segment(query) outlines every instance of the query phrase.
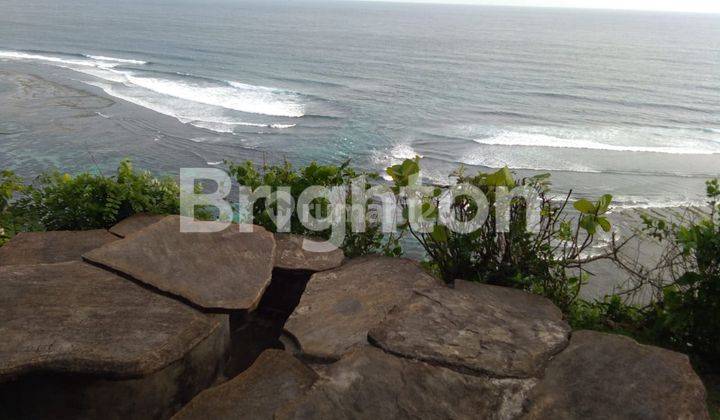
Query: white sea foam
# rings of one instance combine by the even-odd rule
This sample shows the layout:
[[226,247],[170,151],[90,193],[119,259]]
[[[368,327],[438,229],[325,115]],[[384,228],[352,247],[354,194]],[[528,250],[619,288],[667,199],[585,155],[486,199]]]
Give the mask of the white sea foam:
[[[383,168],[398,164],[407,159],[412,159],[418,156],[422,157],[408,144],[404,143],[399,143],[384,152],[376,152],[373,157],[374,162],[379,166]],[[381,171],[381,175],[384,179],[391,180],[390,176],[383,171]]]
[[185,81],[136,76],[128,73],[127,77],[128,82],[135,85],[160,94],[198,103],[234,110],[247,113],[287,117],[300,117],[304,115],[304,106],[297,101],[296,94],[263,87],[236,83],[232,82],[225,85],[204,85]]
[[13,51],[0,50],[0,59],[19,60],[44,61],[50,63],[65,65],[88,66],[98,66],[101,64],[96,61],[90,60],[59,57]]
[[146,61],[130,59],[118,58],[105,56],[95,55],[84,55],[85,57],[90,58],[96,60],[124,64],[128,64],[145,65],[149,63]]
[[212,131],[219,133],[233,133],[235,125],[214,122],[200,121],[193,121],[188,123],[194,126],[200,128]]
[[236,113],[253,114],[289,118],[295,118],[304,116],[304,106],[297,93],[263,86],[256,86],[233,81],[227,82],[200,79],[190,75],[169,76],[165,78],[148,76],[146,72],[119,67],[124,64],[139,65],[148,64],[144,61],[95,55],[85,55],[75,58],[69,57],[0,50],[0,59],[39,61],[85,74],[99,80],[89,80],[84,83],[98,87],[110,95],[172,117],[195,126],[221,133],[232,133],[235,127],[240,126],[280,129],[287,129],[296,125],[285,123],[249,122],[239,115],[230,115]]
[[561,171],[585,173],[601,173],[603,172],[577,163],[568,162],[565,160],[557,160],[550,157],[546,157],[538,159],[530,157],[518,156],[507,156],[495,154],[477,153],[472,153],[460,158],[459,162],[466,165],[481,166],[492,168],[501,168],[506,166],[510,169],[518,169],[540,171]]
[[112,68],[122,64],[128,64],[143,65],[148,63],[144,61],[103,56],[83,55],[84,58],[69,56],[57,56],[6,50],[0,50],[0,59],[17,60],[41,61],[64,67],[78,66],[87,67]]
[[613,144],[581,137],[565,137],[537,132],[529,132],[506,130],[487,137],[473,139],[480,144],[498,146],[534,147],[553,148],[599,150],[623,152],[633,152],[656,153],[685,155],[690,154],[704,155],[715,154],[720,154],[720,144],[706,141],[694,141],[680,142],[676,145],[660,146]]
[[192,121],[180,118],[181,122],[190,124],[196,127],[205,129],[221,133],[234,133],[235,128],[239,126],[264,128],[285,129],[295,127],[295,124],[269,124],[255,123],[236,121],[201,120],[201,121],[196,120]]
[[702,207],[706,206],[706,201],[701,199],[661,199],[655,200],[637,196],[624,196],[620,195],[614,197],[613,207],[617,209],[642,209],[665,208],[679,208]]

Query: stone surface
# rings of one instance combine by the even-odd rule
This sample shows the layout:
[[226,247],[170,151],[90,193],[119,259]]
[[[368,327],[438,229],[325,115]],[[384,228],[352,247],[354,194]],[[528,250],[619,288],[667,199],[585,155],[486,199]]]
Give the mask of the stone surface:
[[132,282],[81,262],[42,265],[0,267],[0,407],[1,418],[153,419],[168,418],[201,391],[215,382],[222,371],[229,347],[228,316],[203,314],[177,301],[154,293]]
[[344,253],[340,248],[330,252],[314,252],[303,249],[303,241],[308,240],[299,235],[281,234],[276,234],[275,237],[277,246],[275,262],[275,267],[280,269],[291,270],[317,272],[333,269],[339,267],[342,263],[344,259]]
[[56,231],[20,233],[0,249],[0,266],[11,265],[46,264],[80,260],[84,253],[119,239],[105,230],[91,230],[89,231]]
[[220,232],[212,233],[181,233],[179,225],[181,216],[167,216],[161,221],[123,239],[86,253],[83,258],[93,263],[116,271],[161,290],[183,298],[203,308],[230,310],[249,310],[255,308],[271,280],[275,248],[274,236],[259,226],[251,233],[240,232],[235,225]]
[[287,352],[279,350],[268,350],[261,354],[255,363],[247,370],[226,383],[202,392],[175,416],[173,420],[198,419],[246,419],[250,420],[273,419],[274,411],[285,404],[302,396],[318,378],[312,370]]
[[40,371],[97,374],[114,378],[138,377],[152,373],[179,359],[200,342],[227,323],[227,316],[203,314],[175,300],[156,294],[111,273],[81,262],[0,267],[0,382],[24,374]]
[[372,343],[391,353],[472,374],[487,374],[498,377],[515,377],[522,378],[539,376],[547,360],[566,346],[571,328],[563,321],[561,312],[546,299],[513,289],[464,282],[457,289],[445,288],[435,288],[415,291],[415,295],[408,303],[393,310],[381,324],[369,331],[369,338]]
[[430,287],[434,285],[440,286],[440,282],[424,272],[418,263],[404,259],[381,257],[366,257],[353,260],[337,269],[314,274],[308,283],[297,307],[285,325],[285,329],[295,340],[303,356],[307,358],[332,361],[337,360],[346,352],[354,347],[367,344],[367,332],[381,322],[392,308],[407,301],[413,295],[413,289]]
[[167,216],[160,215],[156,215],[141,213],[129,217],[121,221],[109,229],[109,232],[121,238],[124,238],[164,219]]
[[464,375],[445,368],[432,366],[425,363],[392,356],[367,345],[354,351],[327,369],[326,376],[319,380],[305,396],[278,409],[275,419],[510,419],[520,414],[524,397],[529,388],[534,384],[534,380],[504,379],[495,379]]
[[705,402],[705,390],[703,384],[694,372],[686,356],[660,348],[642,345],[627,337],[586,331],[574,332],[569,346],[548,365],[544,379],[531,391],[527,404],[527,419],[671,419],[709,419]]

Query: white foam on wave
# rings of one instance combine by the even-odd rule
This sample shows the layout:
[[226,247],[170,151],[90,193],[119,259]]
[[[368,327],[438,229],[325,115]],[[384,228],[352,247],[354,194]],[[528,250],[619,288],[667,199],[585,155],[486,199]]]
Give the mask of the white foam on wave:
[[[402,163],[406,159],[413,159],[417,156],[423,157],[415,151],[408,143],[399,143],[384,152],[377,151],[372,158],[376,165],[384,168]],[[380,175],[387,180],[391,180],[391,177],[383,170]]]
[[677,208],[705,207],[707,204],[705,200],[699,199],[666,199],[654,200],[643,197],[633,196],[621,196],[614,196],[613,208],[618,209],[644,209]]
[[37,54],[12,51],[4,51],[3,49],[0,53],[0,59],[17,60],[44,61],[50,63],[65,65],[88,66],[99,66],[100,64],[95,61],[82,59],[64,58]]
[[82,55],[86,58],[77,58],[66,56],[55,56],[40,54],[6,50],[0,50],[0,59],[37,61],[41,61],[64,67],[76,66],[87,67],[94,67],[110,69],[123,64],[128,64],[143,65],[148,63],[143,61],[102,56]]
[[119,58],[97,55],[84,55],[85,57],[96,60],[124,64],[128,64],[145,65],[149,63],[146,61],[130,59]]
[[128,73],[127,78],[129,83],[160,94],[198,103],[234,110],[247,113],[286,117],[302,117],[304,113],[304,106],[297,101],[296,94],[259,86],[253,86],[234,82],[230,82],[226,85],[204,85],[185,81],[136,76]]
[[603,172],[578,163],[568,162],[565,160],[556,160],[549,157],[545,157],[541,159],[536,159],[532,157],[503,155],[498,154],[474,153],[470,153],[460,158],[458,162],[466,165],[479,166],[490,168],[501,168],[506,166],[510,169],[519,170],[548,171],[590,173],[601,173]]
[[304,107],[297,93],[263,86],[256,86],[233,81],[227,82],[200,79],[190,75],[170,76],[166,78],[152,77],[122,65],[145,65],[145,61],[96,55],[82,55],[86,58],[69,58],[61,55],[55,56],[21,52],[0,50],[0,59],[39,61],[85,74],[99,80],[84,81],[88,84],[100,88],[107,94],[166,115],[174,117],[182,122],[220,133],[232,133],[235,127],[240,126],[280,129],[292,128],[296,125],[280,122],[274,123],[245,121],[242,116],[230,114],[237,113],[263,115],[287,118],[295,118],[304,116]]
[[285,129],[295,127],[295,124],[270,124],[254,123],[238,121],[218,121],[216,120],[194,121],[179,119],[184,123],[192,125],[196,127],[205,129],[221,133],[234,133],[236,127],[240,126],[243,127],[271,128],[278,129]]
[[598,150],[620,152],[635,152],[689,155],[693,154],[700,155],[720,154],[720,143],[696,141],[680,143],[676,146],[655,146],[614,144],[578,137],[564,137],[536,132],[528,132],[505,130],[491,136],[473,139],[477,143],[486,145],[514,147],[535,147],[569,149],[577,149]]

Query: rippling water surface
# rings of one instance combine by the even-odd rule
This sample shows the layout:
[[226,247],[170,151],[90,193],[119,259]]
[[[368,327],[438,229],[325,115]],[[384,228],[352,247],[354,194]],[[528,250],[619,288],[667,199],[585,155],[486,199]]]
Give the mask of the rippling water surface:
[[[95,1],[1,0],[0,9],[0,125],[0,164],[31,174],[52,165],[69,170],[114,166],[126,154],[158,170],[176,172],[179,167],[219,164],[224,158],[338,162],[351,157],[358,166],[377,170],[408,157],[423,155],[427,176],[440,183],[461,163],[473,170],[508,166],[521,174],[551,171],[558,189],[574,188],[580,196],[612,192],[624,206],[672,206],[700,199],[703,180],[720,172],[720,16],[679,14],[341,2],[330,3],[161,0]],[[83,94],[111,98],[110,103],[82,98]]]

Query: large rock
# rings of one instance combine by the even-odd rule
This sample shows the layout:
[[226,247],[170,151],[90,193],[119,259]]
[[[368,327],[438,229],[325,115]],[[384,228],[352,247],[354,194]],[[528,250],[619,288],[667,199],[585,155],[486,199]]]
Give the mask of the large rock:
[[74,261],[80,261],[83,254],[103,245],[119,239],[105,230],[90,230],[88,231],[55,231],[20,233],[0,249],[0,266],[11,265],[44,264]]
[[701,419],[709,418],[706,407],[704,386],[693,370],[686,356],[660,348],[642,345],[627,337],[586,331],[574,332],[569,347],[561,353],[548,365],[544,378],[532,391],[526,405],[528,419]]
[[159,215],[155,215],[143,213],[139,213],[124,219],[109,229],[109,232],[121,238],[124,238],[143,229],[164,219],[167,216]]
[[228,315],[206,315],[173,299],[159,295],[111,273],[81,262],[0,267],[0,406],[12,417],[53,418],[146,418],[167,417],[198,392],[214,382],[223,366],[229,344]]
[[273,419],[274,411],[283,405],[304,395],[318,378],[315,372],[287,352],[279,350],[268,350],[261,354],[250,368],[230,381],[201,393],[172,419],[176,420],[199,419],[246,419],[250,420]]
[[299,304],[286,323],[285,329],[295,340],[304,357],[328,361],[338,360],[342,355],[354,347],[367,344],[367,332],[381,322],[392,308],[407,301],[412,295],[414,289],[440,285],[439,281],[426,273],[416,262],[404,259],[381,257],[367,257],[354,260],[337,269],[314,274],[308,284]]
[[571,328],[563,321],[561,313],[549,300],[517,290],[464,282],[458,289],[438,288],[416,291],[412,300],[392,311],[380,325],[370,330],[369,337],[371,342],[391,353],[452,368],[462,372],[507,377],[531,377],[538,376],[547,360],[566,346]]
[[185,299],[203,308],[230,310],[249,310],[255,308],[271,280],[274,260],[275,242],[272,234],[257,225],[251,233],[240,232],[235,225],[216,233],[180,233],[180,216],[168,216],[161,221],[151,225],[122,240],[114,242],[85,254],[84,258],[92,263],[118,271],[136,280]]
[[311,240],[298,235],[284,234],[276,234],[275,237],[277,246],[275,262],[275,267],[284,270],[315,272],[323,271],[336,268],[340,266],[344,259],[344,253],[340,248],[329,252],[313,252],[303,248],[303,242]]
[[523,399],[528,389],[534,384],[534,380],[494,379],[464,375],[445,368],[432,366],[425,363],[391,356],[377,349],[368,346],[356,350],[328,368],[326,375],[303,397],[286,405],[276,412],[275,419],[508,419],[513,418],[521,412]]

